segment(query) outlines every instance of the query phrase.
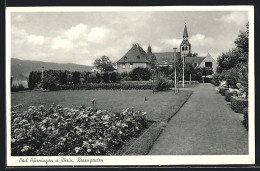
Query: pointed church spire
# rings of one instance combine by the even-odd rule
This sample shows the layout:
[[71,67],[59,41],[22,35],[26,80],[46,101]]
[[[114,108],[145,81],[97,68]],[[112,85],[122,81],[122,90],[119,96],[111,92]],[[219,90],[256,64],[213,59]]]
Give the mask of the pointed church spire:
[[186,25],[186,15],[185,17],[185,25],[184,29],[183,38],[188,38],[188,33]]

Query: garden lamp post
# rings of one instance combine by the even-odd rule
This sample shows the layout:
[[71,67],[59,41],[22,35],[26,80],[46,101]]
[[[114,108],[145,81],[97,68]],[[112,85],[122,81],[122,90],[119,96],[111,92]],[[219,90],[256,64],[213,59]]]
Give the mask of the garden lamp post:
[[174,85],[175,89],[174,87],[175,93],[177,93],[177,82],[176,69],[176,52],[177,48],[173,48],[174,52],[174,66],[175,70],[174,68],[174,74],[175,78]]

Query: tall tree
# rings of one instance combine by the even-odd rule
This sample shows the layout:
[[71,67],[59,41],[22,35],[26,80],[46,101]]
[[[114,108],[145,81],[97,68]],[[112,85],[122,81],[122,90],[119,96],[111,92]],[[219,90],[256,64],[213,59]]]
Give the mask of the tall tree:
[[111,61],[109,58],[110,57],[104,56],[103,56],[100,58],[95,60],[93,64],[96,68],[104,72],[113,71],[114,69],[114,65],[115,67],[116,63]]

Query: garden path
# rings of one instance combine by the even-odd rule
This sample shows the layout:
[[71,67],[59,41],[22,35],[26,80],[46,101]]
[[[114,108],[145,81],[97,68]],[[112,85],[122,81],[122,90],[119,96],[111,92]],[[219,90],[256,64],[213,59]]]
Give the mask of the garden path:
[[243,115],[232,111],[230,107],[221,95],[216,93],[215,87],[211,84],[204,83],[206,84],[201,84],[197,87],[193,88],[194,92],[190,98],[180,110],[169,122],[153,146],[148,155],[208,155],[206,154],[214,155],[223,154],[221,155],[242,154],[248,154],[248,133],[242,124]]

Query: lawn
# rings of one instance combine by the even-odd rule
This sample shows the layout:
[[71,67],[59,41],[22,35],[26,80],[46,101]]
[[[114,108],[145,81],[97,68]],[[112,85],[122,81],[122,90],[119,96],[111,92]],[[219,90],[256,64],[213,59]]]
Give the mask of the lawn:
[[43,105],[49,107],[53,103],[62,105],[68,107],[77,107],[83,105],[87,106],[91,106],[90,100],[94,98],[96,99],[96,107],[99,109],[104,109],[109,110],[113,112],[117,112],[121,111],[126,108],[133,107],[137,110],[141,110],[147,112],[147,119],[157,121],[166,121],[179,110],[179,109],[186,101],[192,93],[192,91],[181,91],[175,95],[173,91],[157,92],[153,94],[151,90],[122,90],[124,91],[116,90],[66,90],[62,91],[52,91],[48,92],[34,91],[29,91],[13,93],[11,95],[11,105],[23,104],[24,108],[34,105]]

